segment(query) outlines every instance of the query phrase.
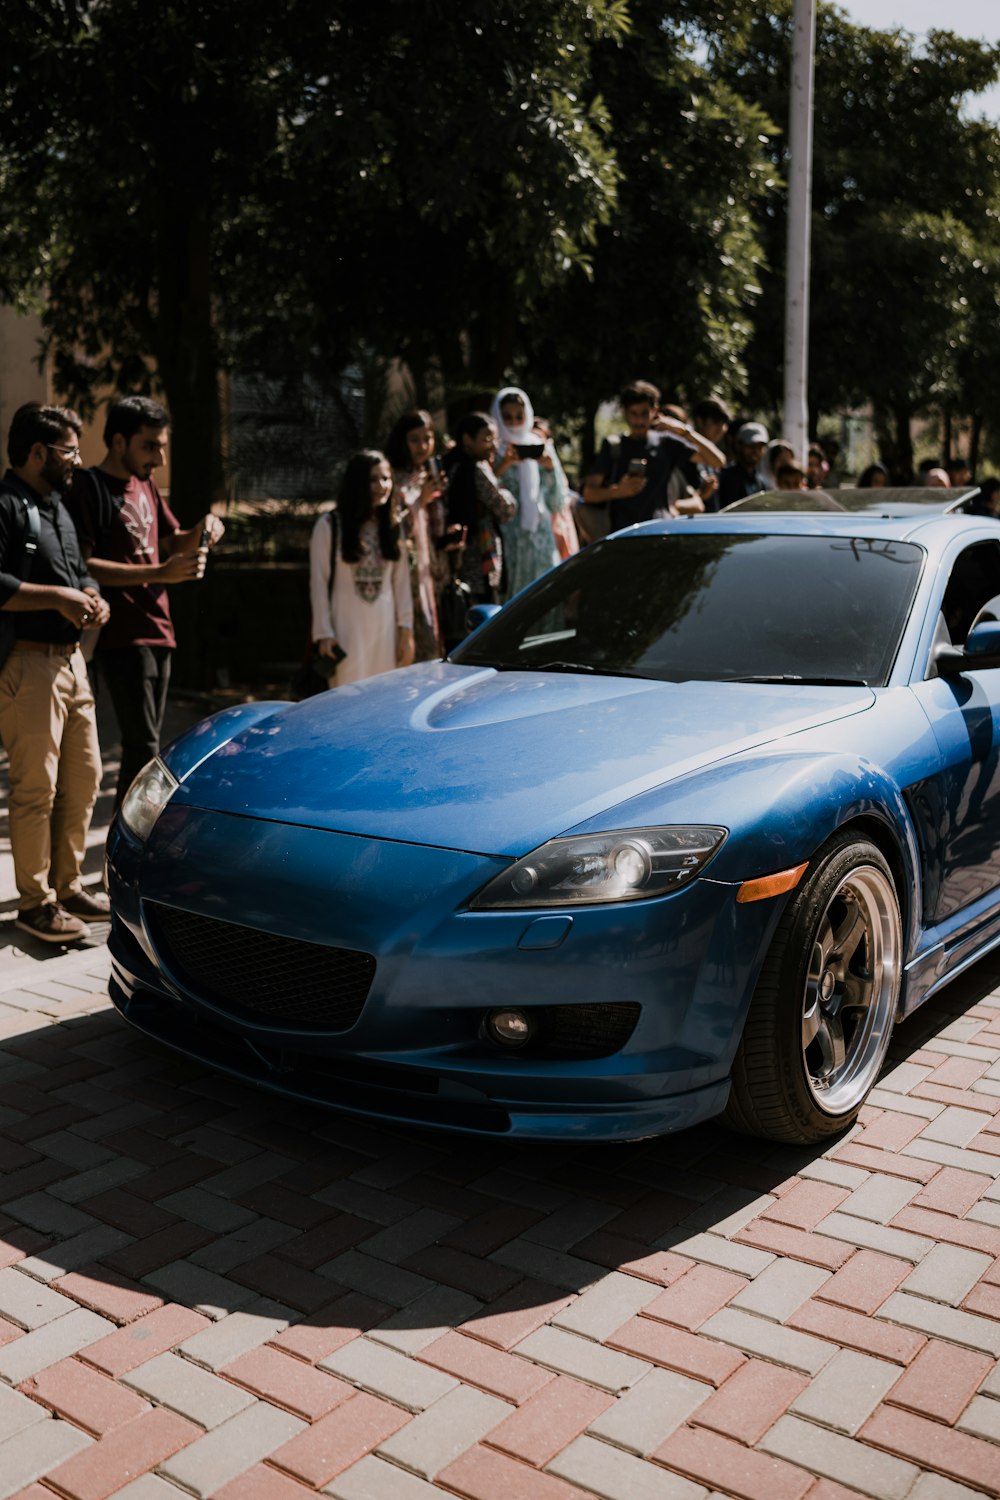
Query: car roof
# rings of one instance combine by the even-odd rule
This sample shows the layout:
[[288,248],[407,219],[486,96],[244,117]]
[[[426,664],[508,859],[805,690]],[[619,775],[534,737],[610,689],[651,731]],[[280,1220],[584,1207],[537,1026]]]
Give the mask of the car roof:
[[724,513],[839,513],[883,517],[943,515],[958,510],[979,493],[978,484],[951,488],[914,486],[873,488],[848,488],[835,490],[789,491],[770,490],[742,498],[725,507]]
[[954,511],[945,512],[932,508],[899,515],[852,513],[845,510],[804,512],[774,511],[727,511],[651,521],[612,534],[607,540],[611,541],[639,535],[732,534],[839,536],[879,540],[914,541],[932,551],[939,551],[962,534],[1000,540],[1000,520],[991,516],[969,515]]

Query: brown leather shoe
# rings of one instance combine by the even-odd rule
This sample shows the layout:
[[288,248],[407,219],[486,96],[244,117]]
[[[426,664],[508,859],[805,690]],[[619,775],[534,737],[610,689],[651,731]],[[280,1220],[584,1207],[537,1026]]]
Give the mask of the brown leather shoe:
[[59,903],[47,903],[25,911],[18,911],[15,926],[46,942],[57,943],[69,943],[77,941],[88,934],[86,923],[76,916],[69,913]]
[[62,899],[59,904],[65,912],[86,922],[106,922],[110,920],[110,904],[107,894],[99,890],[92,891],[84,889],[79,892]]

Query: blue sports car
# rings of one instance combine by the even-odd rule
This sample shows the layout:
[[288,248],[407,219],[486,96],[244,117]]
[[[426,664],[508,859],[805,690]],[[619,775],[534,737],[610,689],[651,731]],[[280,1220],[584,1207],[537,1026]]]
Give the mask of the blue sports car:
[[849,1126],[880,1072],[894,1022],[1000,941],[1000,526],[916,502],[876,502],[873,513],[758,511],[652,523],[608,537],[552,570],[480,626],[447,660],[413,666],[294,705],[257,702],[222,711],[174,742],[134,782],[108,842],[113,1000],[129,1023],[181,1052],[272,1090],[380,1119],[525,1139],[632,1139],[678,1129],[723,1113],[739,1128],[782,1141],[815,1142]]

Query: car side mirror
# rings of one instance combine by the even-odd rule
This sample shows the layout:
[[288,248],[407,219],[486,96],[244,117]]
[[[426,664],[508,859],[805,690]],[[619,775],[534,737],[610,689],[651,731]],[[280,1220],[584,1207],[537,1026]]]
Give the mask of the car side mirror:
[[466,615],[466,628],[468,633],[472,633],[499,613],[501,606],[494,604],[478,604],[470,607]]
[[1000,622],[990,620],[974,625],[967,637],[964,647],[942,646],[935,652],[934,661],[939,676],[955,676],[974,669],[988,669],[1000,667]]

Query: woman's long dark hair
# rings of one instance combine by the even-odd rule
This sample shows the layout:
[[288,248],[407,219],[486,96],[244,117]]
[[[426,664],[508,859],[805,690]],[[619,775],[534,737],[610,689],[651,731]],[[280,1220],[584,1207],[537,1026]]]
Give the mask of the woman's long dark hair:
[[[360,533],[363,523],[372,518],[371,475],[376,464],[387,462],[386,455],[377,450],[363,450],[351,456],[343,475],[338,496],[337,510],[340,527],[340,543],[341,555],[346,563],[357,563],[360,558]],[[391,498],[386,504],[379,506],[375,512],[378,528],[380,552],[386,561],[394,561],[399,559],[399,527],[395,522]]]
[[394,425],[386,442],[385,451],[392,469],[407,472],[412,469],[412,461],[407,441],[408,434],[415,429],[433,426],[429,412],[421,409],[411,409],[400,416]]

